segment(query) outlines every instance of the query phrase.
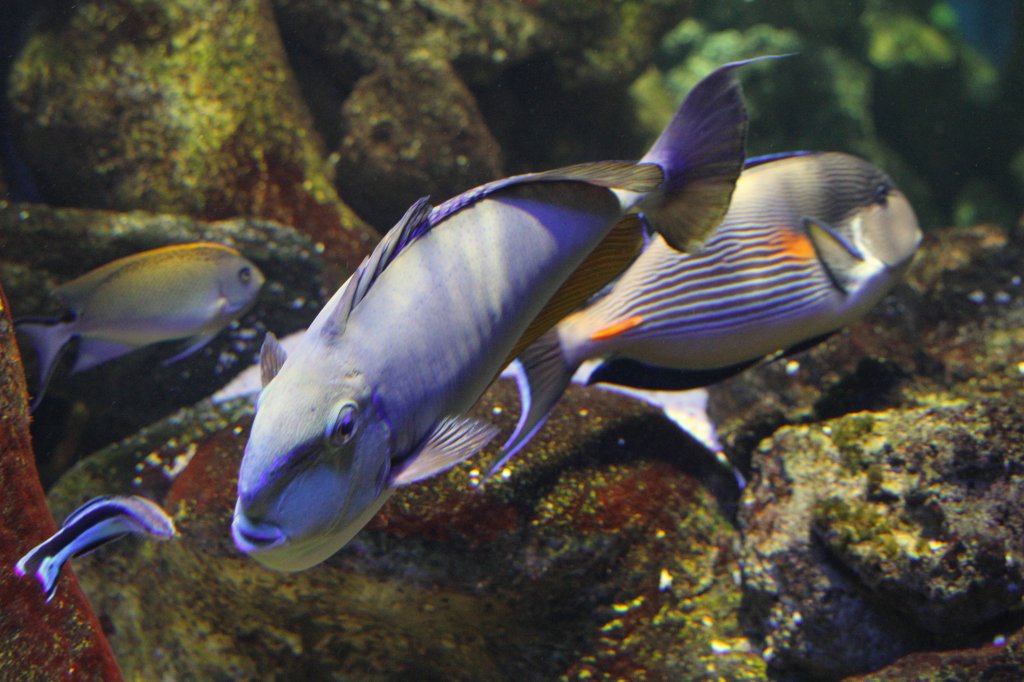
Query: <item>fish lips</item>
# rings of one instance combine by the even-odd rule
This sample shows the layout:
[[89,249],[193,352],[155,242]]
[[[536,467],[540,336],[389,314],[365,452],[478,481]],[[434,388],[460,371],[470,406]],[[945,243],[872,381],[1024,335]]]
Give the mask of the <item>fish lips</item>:
[[240,485],[232,525],[232,535],[236,548],[271,570],[289,572],[303,570],[321,562],[339,549],[359,528],[350,529],[349,515],[352,502],[351,487],[345,473],[319,462],[282,475],[268,477],[251,490]]
[[236,547],[243,553],[250,555],[269,550],[279,546],[287,540],[286,535],[279,527],[265,523],[256,523],[250,520],[245,513],[241,497],[236,502],[232,524],[232,537]]

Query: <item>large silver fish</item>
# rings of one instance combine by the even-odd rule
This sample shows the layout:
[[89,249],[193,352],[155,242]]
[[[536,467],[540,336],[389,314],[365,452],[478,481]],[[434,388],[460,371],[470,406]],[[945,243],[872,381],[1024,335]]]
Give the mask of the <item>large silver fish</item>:
[[24,555],[15,565],[15,573],[20,576],[32,575],[40,582],[46,597],[49,602],[56,592],[58,578],[65,563],[74,556],[85,555],[103,545],[130,534],[145,535],[157,540],[166,540],[177,535],[173,521],[161,507],[148,499],[134,496],[107,496],[94,498],[71,513],[56,533]]
[[81,372],[150,344],[186,338],[186,347],[166,363],[176,361],[200,349],[230,322],[245,313],[255,301],[265,278],[257,267],[235,250],[219,244],[201,242],[153,249],[116,260],[58,287],[55,291],[70,313],[70,321],[27,319],[17,320],[17,330],[27,336],[39,357],[40,377],[33,400],[33,410],[41,400],[58,360],[71,340],[81,339],[72,373]]
[[239,475],[238,496],[232,527],[236,546],[270,568],[287,571],[303,570],[325,560],[353,538],[396,488],[439,473],[479,451],[497,432],[493,426],[464,417],[509,359],[628,265],[642,243],[640,221],[631,210],[643,210],[656,230],[671,226],[665,234],[676,246],[702,242],[724,214],[742,164],[746,116],[733,65],[720,68],[699,84],[641,162],[587,164],[503,179],[476,188],[433,208],[418,201],[324,308],[287,359],[272,336],[265,341],[262,363],[264,383]]
[[886,174],[868,162],[843,153],[800,153],[751,159],[738,181],[728,214],[698,255],[680,254],[656,237],[604,297],[560,322],[520,356],[516,372],[523,400],[523,414],[492,472],[523,447],[544,422],[581,363],[592,358],[606,358],[589,376],[588,383],[602,382],[642,389],[679,390],[702,387],[731,376],[776,352],[792,353],[809,347],[868,312],[900,279],[923,237],[911,205]]

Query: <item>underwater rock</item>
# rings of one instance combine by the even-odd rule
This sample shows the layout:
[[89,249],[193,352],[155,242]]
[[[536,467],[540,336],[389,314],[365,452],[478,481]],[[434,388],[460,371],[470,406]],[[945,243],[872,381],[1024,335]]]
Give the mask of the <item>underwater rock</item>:
[[383,231],[387,230],[416,199],[429,194],[436,204],[465,190],[503,175],[500,147],[483,120],[473,97],[448,63],[414,55],[393,65],[383,66],[359,80],[340,111],[346,133],[340,144],[337,181],[340,192],[359,214]]
[[36,470],[29,432],[28,404],[23,373],[6,296],[0,287],[0,448],[0,544],[0,667],[0,678],[12,680],[46,680],[67,679],[120,680],[121,676],[101,627],[71,570],[65,570],[54,599],[48,603],[39,583],[32,576],[18,577],[12,567],[25,552],[57,530],[57,526],[47,506]]
[[925,651],[909,654],[891,665],[867,675],[845,678],[845,682],[949,682],[953,680],[985,680],[995,682],[1014,682],[1024,678],[1024,630],[1019,629],[1008,635],[994,634],[983,643],[972,648],[964,648],[945,651]]
[[70,7],[49,4],[13,65],[8,93],[12,135],[48,204],[180,213],[211,220],[252,215],[292,225],[326,245],[332,265],[351,270],[374,242],[373,232],[339,199],[325,174],[324,154],[284,53],[268,0],[201,2],[184,0],[162,3],[132,0],[112,4],[98,1],[76,3]]
[[984,405],[963,404],[850,415],[821,424],[784,428],[763,444],[755,459],[755,475],[743,498],[740,519],[745,535],[743,566],[746,619],[772,650],[774,666],[832,678],[878,668],[913,648],[962,645],[977,635],[979,628],[1020,609],[1021,588],[1024,584],[1021,482],[1024,475],[1024,413],[1004,403],[992,401]]
[[[66,363],[57,372],[44,400],[35,414],[33,433],[45,484],[49,484],[73,461],[211,393],[251,363],[258,354],[266,329],[281,335],[306,327],[322,306],[322,257],[309,239],[291,229],[268,221],[244,218],[204,223],[178,215],[54,208],[38,205],[0,203],[0,230],[5,244],[0,256],[0,278],[7,288],[15,316],[60,315],[63,308],[51,293],[56,286],[105,263],[127,255],[169,244],[208,240],[234,247],[259,266],[267,280],[253,309],[219,334],[208,346],[180,361],[166,366],[161,363],[181,349],[180,341],[148,347],[71,377]],[[31,384],[36,382],[34,350],[24,347]]]
[[488,3],[452,2],[445,0],[397,0],[338,3],[327,0],[274,0],[275,14],[291,50],[295,44],[329,64],[332,77],[343,87],[350,87],[360,78],[403,56],[422,51],[434,59],[450,62],[471,87],[496,81],[510,66],[530,61],[550,60],[569,88],[612,82],[627,84],[643,67],[661,34],[687,14],[687,6],[674,0],[628,0],[611,4],[592,3],[587,0],[498,0]]
[[342,91],[352,88],[357,80],[405,55],[424,52],[432,58],[453,63],[470,83],[491,80],[510,63],[522,61],[535,52],[545,39],[540,20],[527,4],[516,0],[498,0],[487,3],[450,2],[443,0],[389,0],[385,2],[360,1],[340,3],[329,0],[273,0],[275,14],[289,50],[313,54],[326,68],[330,78]]
[[[357,130],[337,123],[337,113],[361,79],[380,71],[378,78],[400,73],[406,61],[451,64],[451,70],[439,70],[434,78],[409,83],[398,102],[381,101],[377,112],[360,107],[366,117],[402,120],[403,102],[415,102],[439,116],[436,131],[457,128],[465,115],[462,105],[446,110],[441,92],[469,87],[488,127],[501,144],[511,172],[525,172],[603,158],[636,158],[650,141],[638,132],[627,86],[648,63],[659,36],[687,13],[687,4],[671,0],[595,3],[584,0],[501,0],[485,3],[414,0],[365,1],[340,3],[327,0],[275,0],[276,15],[292,62],[303,66],[297,72],[321,132],[331,147]],[[423,150],[440,147],[446,141],[427,138],[430,129],[415,128]],[[414,158],[418,167],[431,168],[431,159],[422,153]],[[451,84],[434,87],[446,72],[453,78]],[[338,179],[343,198],[353,183]],[[433,187],[419,187],[418,196],[435,193]],[[403,206],[389,209],[392,216],[400,215]]]
[[[731,679],[762,679],[764,663],[743,637],[738,625],[737,535],[723,513],[722,500],[736,496],[731,474],[651,408],[616,394],[574,386],[538,438],[497,479],[478,485],[496,449],[443,475],[400,490],[352,543],[321,566],[291,576],[269,572],[234,549],[229,534],[237,471],[251,415],[243,415],[245,401],[184,412],[135,440],[95,454],[63,478],[50,494],[55,509],[72,509],[106,481],[106,491],[139,477],[129,489],[161,499],[175,518],[181,538],[168,543],[122,543],[75,562],[99,611],[114,625],[110,640],[127,675],[143,678],[293,679],[310,673],[334,679],[411,679],[488,680],[576,678],[701,679],[712,673]],[[473,413],[511,431],[517,399],[513,383],[500,380]],[[177,453],[190,456],[190,463],[173,482],[156,483],[161,461]],[[174,445],[158,442],[174,433]]]

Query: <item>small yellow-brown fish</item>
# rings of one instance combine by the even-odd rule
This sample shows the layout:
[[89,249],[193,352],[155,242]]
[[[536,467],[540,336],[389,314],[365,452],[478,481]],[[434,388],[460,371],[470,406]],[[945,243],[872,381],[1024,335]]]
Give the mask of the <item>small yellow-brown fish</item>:
[[228,324],[251,308],[264,281],[261,271],[234,249],[213,243],[200,242],[159,248],[118,259],[58,287],[55,292],[70,313],[64,320],[24,318],[16,323],[17,330],[23,332],[35,349],[39,358],[40,376],[31,409],[39,404],[58,361],[68,344],[76,338],[80,341],[72,373],[80,372],[153,343],[186,338],[186,348],[165,362],[174,362],[200,349]]

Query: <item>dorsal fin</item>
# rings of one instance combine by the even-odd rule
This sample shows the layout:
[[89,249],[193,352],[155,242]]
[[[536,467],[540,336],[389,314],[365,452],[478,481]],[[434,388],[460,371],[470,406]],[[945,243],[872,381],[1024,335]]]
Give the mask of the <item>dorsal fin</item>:
[[[402,250],[420,236],[429,230],[434,222],[429,219],[432,209],[427,197],[423,197],[412,204],[400,220],[380,241],[369,256],[364,259],[343,287],[332,299],[337,301],[332,305],[329,301],[330,312],[321,333],[335,335],[341,333],[352,311],[364,297],[379,276]],[[319,317],[311,327],[316,325]]]
[[428,230],[434,222],[429,219],[432,207],[428,202],[428,197],[423,197],[414,202],[399,221],[381,240],[368,258],[364,260],[356,272],[352,289],[351,302],[348,312],[359,303],[377,278],[403,249]]
[[272,332],[267,332],[260,353],[260,364],[261,384],[265,387],[277,374],[287,358],[286,352]]
[[745,159],[743,167],[745,171],[754,167],[781,160],[804,156],[810,156],[819,155],[821,152],[811,151],[794,151],[790,152],[783,152],[766,154]]
[[400,252],[421,236],[440,224],[448,217],[502,189],[534,182],[548,182],[571,181],[641,193],[651,192],[658,188],[664,179],[662,170],[655,163],[613,162],[586,163],[535,173],[514,176],[491,182],[447,200],[434,210],[424,197],[413,203],[402,218],[377,245],[371,255],[364,260],[336,296],[337,300],[329,315],[329,322],[323,331],[333,334],[341,333],[351,312],[367,293],[375,281]]
[[439,205],[430,220],[431,226],[435,225],[451,215],[501,190],[518,185],[534,182],[553,182],[566,181],[583,182],[597,186],[630,191],[643,194],[656,190],[664,180],[663,170],[654,163],[607,161],[582,163],[541,172],[517,175],[490,182],[456,196]]

